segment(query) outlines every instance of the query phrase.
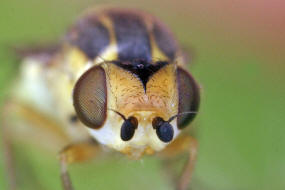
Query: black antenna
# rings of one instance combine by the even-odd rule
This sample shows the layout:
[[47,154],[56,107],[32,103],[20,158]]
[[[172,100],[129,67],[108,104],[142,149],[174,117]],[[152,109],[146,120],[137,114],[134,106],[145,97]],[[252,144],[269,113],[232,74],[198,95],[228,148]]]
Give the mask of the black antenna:
[[170,119],[166,122],[170,122],[169,123],[174,119],[180,115],[189,114],[197,114],[197,112],[189,111],[190,112],[185,112],[179,113],[169,118]]
[[112,109],[107,109],[110,110],[116,113],[122,117],[125,121],[127,120],[124,115],[117,111]]

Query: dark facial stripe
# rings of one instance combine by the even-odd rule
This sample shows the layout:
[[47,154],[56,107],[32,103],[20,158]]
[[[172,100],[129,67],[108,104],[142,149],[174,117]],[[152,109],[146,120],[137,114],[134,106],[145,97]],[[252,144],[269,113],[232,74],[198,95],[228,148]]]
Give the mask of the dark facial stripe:
[[151,61],[151,49],[148,32],[141,17],[138,16],[138,15],[126,12],[110,12],[109,15],[113,22],[116,38],[118,45],[118,56],[119,60],[124,61],[138,60],[143,60],[149,62]]
[[127,61],[121,62],[119,61],[111,62],[130,72],[134,74],[140,79],[143,84],[144,89],[146,92],[146,85],[150,77],[159,70],[166,65],[170,63],[168,62],[157,62],[154,64],[149,63],[145,61],[139,60],[136,60],[132,61]]
[[96,17],[92,17],[88,16],[90,17],[84,18],[78,22],[68,35],[67,38],[70,43],[80,48],[90,59],[94,59],[98,55],[107,47],[110,42],[109,36],[109,32]]
[[170,32],[163,24],[156,21],[153,26],[153,34],[156,42],[161,51],[171,60],[174,60],[176,52],[177,52],[177,44]]

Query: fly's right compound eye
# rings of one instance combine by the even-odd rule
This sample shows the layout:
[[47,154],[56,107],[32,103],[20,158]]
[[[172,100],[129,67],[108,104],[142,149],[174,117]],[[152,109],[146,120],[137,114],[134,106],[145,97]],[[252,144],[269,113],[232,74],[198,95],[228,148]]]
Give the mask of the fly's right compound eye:
[[134,117],[130,117],[124,121],[121,128],[121,139],[124,141],[129,141],[134,135],[136,127],[137,129],[138,123],[138,122],[136,118]]
[[156,133],[159,139],[164,142],[166,143],[171,141],[172,140],[174,135],[174,131],[172,126],[168,121],[164,121],[162,118],[158,117],[156,117],[155,119],[154,117],[152,124],[154,129],[156,129]]
[[75,86],[73,93],[73,101],[74,107],[78,117],[87,127],[95,129],[102,127],[106,119],[106,115],[107,107],[106,109],[107,99],[107,94],[106,79],[105,72],[103,68],[99,66],[94,66],[87,71],[80,77]]

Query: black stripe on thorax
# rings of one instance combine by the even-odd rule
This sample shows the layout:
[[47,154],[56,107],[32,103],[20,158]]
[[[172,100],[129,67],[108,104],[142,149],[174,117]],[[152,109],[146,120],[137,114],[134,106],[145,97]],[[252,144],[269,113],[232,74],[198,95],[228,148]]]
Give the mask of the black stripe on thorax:
[[131,61],[135,59],[143,60],[149,62],[152,60],[150,40],[148,32],[142,17],[136,14],[132,14],[127,12],[109,12],[109,16],[113,22],[113,26],[117,42],[118,50],[118,59],[121,61]]
[[70,31],[67,35],[67,40],[73,45],[77,47],[83,51],[88,57],[89,58],[93,60],[95,58],[102,52],[103,52],[110,42],[110,35],[108,30],[100,21],[96,16],[89,15],[89,16],[78,21],[77,23]]
[[161,23],[157,21],[152,24],[154,24],[153,27],[152,32],[154,36],[156,42],[159,48],[170,60],[174,60],[177,52],[178,50],[177,44],[170,31]]

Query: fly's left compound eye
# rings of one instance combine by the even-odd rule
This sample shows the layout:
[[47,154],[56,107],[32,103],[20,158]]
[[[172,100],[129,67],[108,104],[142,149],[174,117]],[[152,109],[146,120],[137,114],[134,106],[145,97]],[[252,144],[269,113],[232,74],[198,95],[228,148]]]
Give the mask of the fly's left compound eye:
[[179,96],[179,100],[178,113],[192,112],[192,114],[183,114],[179,115],[177,120],[178,128],[182,129],[188,125],[194,118],[195,117],[199,107],[200,97],[199,87],[198,85],[192,76],[185,70],[179,67],[178,66],[177,72],[178,92]]
[[138,123],[138,122],[136,118],[134,117],[130,117],[124,121],[121,128],[121,139],[124,141],[129,141],[134,135],[136,127],[137,129]]
[[158,117],[156,117],[155,119],[154,117],[152,124],[154,129],[156,129],[157,136],[158,136],[160,140],[166,143],[171,141],[172,140],[174,135],[174,131],[172,126],[168,121],[164,121],[162,118]]

